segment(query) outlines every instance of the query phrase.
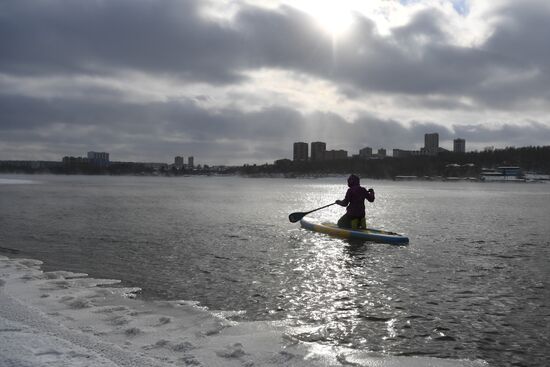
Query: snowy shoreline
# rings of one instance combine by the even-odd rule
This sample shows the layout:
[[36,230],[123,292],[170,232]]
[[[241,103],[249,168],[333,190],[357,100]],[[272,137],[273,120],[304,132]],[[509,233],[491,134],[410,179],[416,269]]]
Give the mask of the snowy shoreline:
[[453,360],[419,357],[397,357],[298,341],[291,335],[301,330],[281,322],[234,322],[222,317],[223,313],[214,313],[191,302],[181,301],[150,302],[132,299],[135,288],[109,287],[120,282],[116,280],[90,278],[85,274],[60,271],[47,272],[41,271],[41,261],[0,256],[0,366],[110,366],[349,366],[488,366],[482,361]]

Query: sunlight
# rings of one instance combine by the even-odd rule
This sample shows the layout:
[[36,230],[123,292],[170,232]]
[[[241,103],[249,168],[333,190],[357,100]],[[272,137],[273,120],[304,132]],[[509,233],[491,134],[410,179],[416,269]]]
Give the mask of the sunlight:
[[350,29],[354,22],[353,11],[357,9],[355,5],[359,3],[358,1],[344,0],[323,0],[319,1],[311,0],[302,0],[300,1],[292,2],[293,5],[311,15],[319,24],[325,30],[334,37],[338,37],[343,35]]

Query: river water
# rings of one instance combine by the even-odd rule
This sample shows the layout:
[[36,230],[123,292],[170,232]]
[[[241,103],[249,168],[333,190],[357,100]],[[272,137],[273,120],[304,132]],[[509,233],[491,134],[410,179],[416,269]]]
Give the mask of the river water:
[[[368,225],[407,234],[411,240],[408,246],[351,242],[304,230],[287,220],[289,212],[310,210],[343,198],[346,188],[344,177],[316,179],[254,179],[234,177],[204,177],[12,176],[0,176],[0,254],[30,257],[45,261],[44,269],[84,272],[96,277],[122,279],[125,285],[142,287],[141,298],[194,300],[213,310],[235,311],[235,320],[285,320],[300,327],[297,337],[304,340],[400,355],[422,355],[445,358],[482,359],[495,366],[546,366],[550,358],[550,265],[550,184],[508,184],[366,181],[361,183],[376,190],[376,202],[367,204]],[[334,221],[343,214],[344,208],[333,206],[310,216]]]

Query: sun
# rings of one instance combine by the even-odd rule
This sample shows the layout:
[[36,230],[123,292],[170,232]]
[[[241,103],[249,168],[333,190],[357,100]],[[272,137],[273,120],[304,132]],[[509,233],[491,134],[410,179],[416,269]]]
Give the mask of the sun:
[[292,1],[292,5],[302,10],[312,16],[320,26],[323,29],[334,37],[339,37],[344,35],[351,27],[353,25],[354,19],[353,15],[354,9],[352,2],[344,0],[297,0]]
[[332,36],[341,36],[347,32],[353,23],[352,11],[338,6],[337,3],[327,2],[326,6],[318,7],[312,15],[317,19],[321,26],[327,30]]

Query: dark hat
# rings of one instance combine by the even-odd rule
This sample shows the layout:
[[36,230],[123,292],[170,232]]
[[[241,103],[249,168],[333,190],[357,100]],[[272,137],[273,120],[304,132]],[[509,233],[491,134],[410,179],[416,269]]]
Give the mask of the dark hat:
[[349,176],[348,181],[348,186],[351,187],[355,186],[359,186],[360,182],[360,180],[358,176],[352,174],[352,175]]

